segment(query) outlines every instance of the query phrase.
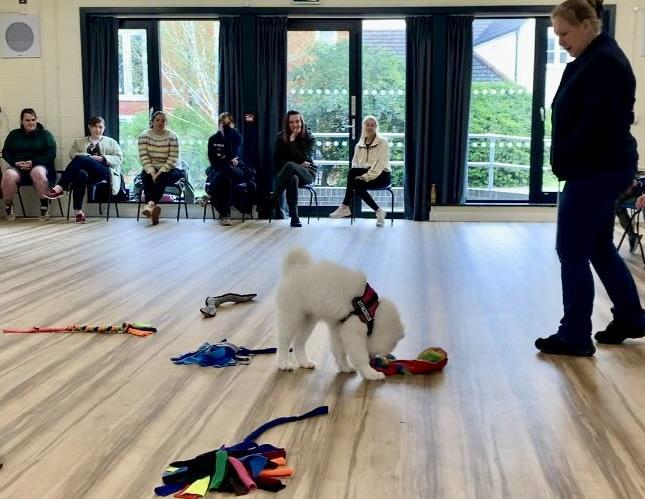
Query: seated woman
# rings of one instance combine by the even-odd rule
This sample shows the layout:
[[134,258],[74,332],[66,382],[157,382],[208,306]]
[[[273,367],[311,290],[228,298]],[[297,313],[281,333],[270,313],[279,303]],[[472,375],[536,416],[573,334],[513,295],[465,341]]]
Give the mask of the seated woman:
[[167,120],[164,111],[155,111],[151,117],[150,128],[139,135],[138,140],[139,157],[143,168],[141,175],[146,203],[141,212],[142,215],[151,219],[153,225],[158,224],[161,210],[158,204],[162,197],[165,187],[174,184],[185,176],[184,172],[179,167],[180,163],[179,154],[179,142],[175,133],[166,128]]
[[241,154],[242,138],[240,134],[235,128],[234,117],[228,111],[220,114],[218,119],[219,131],[208,139],[208,156],[210,165],[206,172],[209,185],[206,195],[199,204],[204,205],[211,198],[215,208],[218,212],[220,217],[219,221],[222,226],[231,226],[230,218],[233,201],[233,190],[236,185],[246,184],[246,194],[251,195],[255,193],[254,171],[240,159]]
[[21,124],[20,128],[12,130],[6,138],[2,151],[3,158],[7,165],[2,173],[1,188],[4,198],[6,217],[10,222],[16,218],[13,209],[13,199],[20,184],[32,182],[40,198],[40,215],[39,219],[45,221],[49,219],[49,201],[46,197],[50,190],[50,185],[56,182],[56,174],[54,163],[56,152],[56,143],[53,135],[37,122],[36,112],[30,108],[22,109],[20,116]]
[[276,142],[274,161],[276,173],[276,187],[274,192],[269,195],[270,203],[276,203],[282,192],[286,191],[287,203],[291,220],[291,227],[302,227],[297,211],[298,199],[298,188],[313,183],[318,170],[312,160],[312,155],[314,144],[314,138],[306,128],[303,118],[298,111],[290,110],[283,119],[283,126]]
[[346,191],[342,203],[335,211],[330,214],[330,218],[339,218],[346,217],[351,215],[350,203],[352,198],[352,190],[354,190],[376,214],[376,225],[381,228],[384,224],[386,213],[378,205],[366,190],[370,188],[381,188],[391,184],[391,170],[389,160],[389,143],[378,134],[378,120],[373,116],[366,116],[363,121],[363,126],[360,140],[356,145],[351,167],[348,173]]
[[89,135],[74,141],[69,153],[71,161],[63,173],[59,184],[55,186],[47,196],[50,199],[59,198],[72,184],[73,192],[73,205],[76,223],[86,223],[86,217],[82,209],[83,200],[87,185],[104,180],[111,184],[111,194],[115,195],[119,193],[121,182],[121,167],[123,159],[123,155],[120,145],[114,139],[104,136],[105,122],[102,117],[96,116],[90,119],[88,123]]

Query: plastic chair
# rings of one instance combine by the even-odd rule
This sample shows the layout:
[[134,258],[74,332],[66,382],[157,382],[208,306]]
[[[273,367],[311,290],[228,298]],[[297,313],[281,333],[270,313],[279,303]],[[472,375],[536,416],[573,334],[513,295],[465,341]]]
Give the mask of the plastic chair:
[[635,208],[635,200],[631,199],[621,204],[620,207],[632,211],[629,222],[629,226],[624,231],[617,247],[618,252],[619,251],[623,242],[632,229],[635,234],[636,234],[642,261],[645,266],[645,254],[642,243],[642,236],[640,233],[639,226],[641,210]]
[[[210,205],[211,207],[212,217],[214,221],[216,218],[215,209],[211,199],[203,204],[203,222],[205,222],[207,210],[207,206]],[[233,185],[234,192],[243,193],[248,194],[247,188],[247,183],[241,183]],[[246,212],[242,209],[242,223],[244,223],[245,219]],[[205,190],[208,191],[208,187],[210,187],[210,182],[205,182]],[[250,218],[253,219],[252,207],[251,206]]]
[[[312,184],[308,184],[303,186],[299,186],[299,189],[307,190],[310,196],[309,203],[309,209],[312,205],[312,201],[316,200],[315,201],[316,213],[317,220],[320,220],[319,213],[319,208],[317,194],[316,190]],[[307,225],[310,221],[310,210],[307,215]],[[269,212],[269,224],[272,221],[271,212]]]
[[[362,190],[373,191],[388,191],[391,196],[391,208],[390,212],[391,226],[394,222],[394,195],[391,184],[383,187],[368,187]],[[356,189],[352,189],[352,201],[351,208],[352,206],[351,215],[351,223],[353,226],[354,216],[354,209],[352,209],[356,206],[355,199],[356,193]]]

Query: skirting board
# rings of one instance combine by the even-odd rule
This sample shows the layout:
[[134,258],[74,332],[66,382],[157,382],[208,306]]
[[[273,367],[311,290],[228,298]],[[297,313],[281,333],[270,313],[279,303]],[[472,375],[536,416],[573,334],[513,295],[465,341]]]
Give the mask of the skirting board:
[[433,206],[430,215],[430,221],[443,222],[550,222],[556,222],[557,218],[557,206],[521,205],[465,205],[461,206],[455,205],[453,206]]

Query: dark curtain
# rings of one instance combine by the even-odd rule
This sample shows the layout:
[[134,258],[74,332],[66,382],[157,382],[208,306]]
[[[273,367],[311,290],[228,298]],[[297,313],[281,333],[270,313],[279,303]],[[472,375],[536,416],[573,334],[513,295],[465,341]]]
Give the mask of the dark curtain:
[[405,190],[405,208],[406,218],[414,220],[429,220],[430,176],[430,158],[431,116],[431,92],[432,18],[428,16],[406,17],[407,44],[406,59],[407,76],[406,81],[406,117]]
[[444,134],[444,160],[442,164],[432,166],[437,169],[437,174],[432,177],[438,179],[437,186],[437,202],[443,204],[460,204],[464,202],[465,186],[465,171],[467,159],[467,137],[468,133],[473,50],[472,30],[473,16],[449,16],[447,20],[445,44],[446,44],[446,109],[444,126],[438,129]]
[[[87,55],[85,65],[84,91],[85,103],[85,123],[93,116],[100,115],[105,119],[107,135],[119,141],[118,74],[118,31],[119,23],[117,18],[109,17],[89,17],[87,25]],[[82,131],[86,131],[85,125]]]
[[258,154],[259,159],[257,167],[258,181],[258,189],[260,196],[272,191],[274,174],[273,156],[276,138],[281,127],[281,121],[286,110],[287,58],[287,17],[257,17],[256,34],[258,82],[257,102]]
[[220,17],[219,34],[219,112],[231,112],[235,118],[237,127],[243,135],[244,132],[243,99],[243,57],[242,34],[242,25],[239,17]]

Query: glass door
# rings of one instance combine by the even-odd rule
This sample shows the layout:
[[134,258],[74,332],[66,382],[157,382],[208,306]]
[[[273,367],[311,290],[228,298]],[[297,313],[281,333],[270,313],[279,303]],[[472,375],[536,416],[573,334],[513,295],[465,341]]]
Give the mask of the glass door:
[[348,170],[356,141],[360,134],[360,118],[361,96],[358,92],[358,83],[360,76],[358,45],[361,27],[360,21],[290,20],[288,34],[287,89],[287,108],[299,111],[315,138],[316,145],[314,159],[318,167],[318,173],[315,182],[318,191],[319,205],[336,208],[343,198]]

